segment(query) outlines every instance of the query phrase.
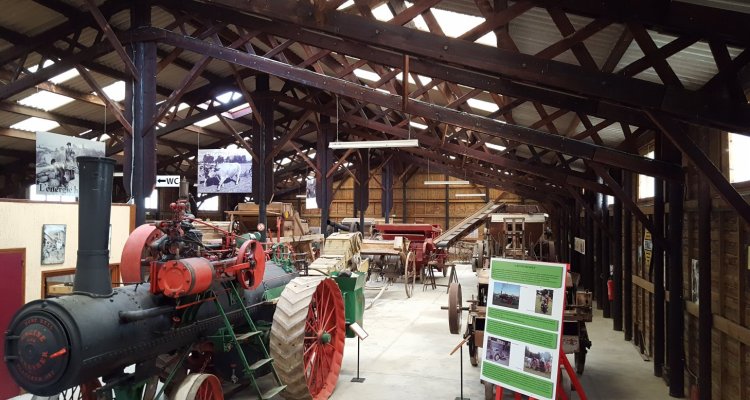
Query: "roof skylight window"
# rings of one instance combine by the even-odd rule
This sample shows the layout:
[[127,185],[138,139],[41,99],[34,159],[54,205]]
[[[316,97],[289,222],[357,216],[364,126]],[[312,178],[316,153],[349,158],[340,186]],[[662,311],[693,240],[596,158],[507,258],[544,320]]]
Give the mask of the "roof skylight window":
[[118,81],[101,89],[111,100],[116,101],[121,101],[125,99],[125,81]]
[[19,104],[40,109],[47,111],[53,110],[71,102],[75,99],[54,93],[45,91],[40,91],[18,101]]
[[11,128],[21,130],[33,132],[45,132],[60,126],[56,121],[49,120],[35,117],[31,117],[12,125],[11,124]]
[[214,115],[199,121],[198,121],[193,124],[200,127],[204,127],[220,121],[219,120],[218,116]]

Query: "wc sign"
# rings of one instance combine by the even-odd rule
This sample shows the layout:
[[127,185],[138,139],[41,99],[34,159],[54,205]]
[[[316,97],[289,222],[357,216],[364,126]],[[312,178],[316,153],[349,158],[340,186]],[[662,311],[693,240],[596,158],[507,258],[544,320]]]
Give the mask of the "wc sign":
[[157,175],[156,184],[156,188],[165,187],[179,187],[181,179],[179,175]]

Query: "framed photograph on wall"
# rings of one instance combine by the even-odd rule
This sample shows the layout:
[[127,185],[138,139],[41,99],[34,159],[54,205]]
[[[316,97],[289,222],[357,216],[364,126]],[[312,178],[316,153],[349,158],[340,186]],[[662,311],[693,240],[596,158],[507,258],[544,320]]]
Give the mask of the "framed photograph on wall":
[[42,265],[59,264],[63,264],[65,257],[66,235],[66,224],[43,224],[41,263]]

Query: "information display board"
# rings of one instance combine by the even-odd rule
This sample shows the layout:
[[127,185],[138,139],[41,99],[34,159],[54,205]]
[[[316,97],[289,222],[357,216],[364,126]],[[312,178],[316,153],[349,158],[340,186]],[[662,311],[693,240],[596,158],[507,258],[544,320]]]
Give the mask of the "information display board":
[[565,290],[566,264],[497,258],[492,258],[490,265],[490,278],[481,372],[481,379],[518,393],[539,399],[554,399],[558,377]]

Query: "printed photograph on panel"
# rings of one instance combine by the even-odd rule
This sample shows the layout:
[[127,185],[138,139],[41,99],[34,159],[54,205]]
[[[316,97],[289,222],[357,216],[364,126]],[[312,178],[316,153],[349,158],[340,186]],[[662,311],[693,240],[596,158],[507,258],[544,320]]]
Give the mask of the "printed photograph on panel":
[[63,264],[65,257],[66,235],[66,224],[44,224],[43,227],[42,244],[41,265],[58,264]]
[[509,365],[511,346],[510,342],[499,338],[493,337],[488,337],[486,356],[487,361],[493,361],[500,364],[507,366]]
[[552,361],[553,359],[550,351],[526,345],[525,347],[524,366],[524,371],[549,379],[551,378]]
[[78,169],[76,157],[83,156],[105,157],[105,143],[58,134],[43,132],[36,132],[36,193],[42,195],[59,195],[77,197],[79,192]]
[[552,289],[542,289],[540,290],[536,290],[535,305],[535,312],[539,314],[547,315],[551,315],[552,313],[553,296],[554,292]]
[[496,306],[518,309],[520,300],[520,285],[506,283],[496,282],[494,288],[492,304]]
[[252,193],[252,159],[246,149],[198,149],[198,175],[197,180],[199,193]]

